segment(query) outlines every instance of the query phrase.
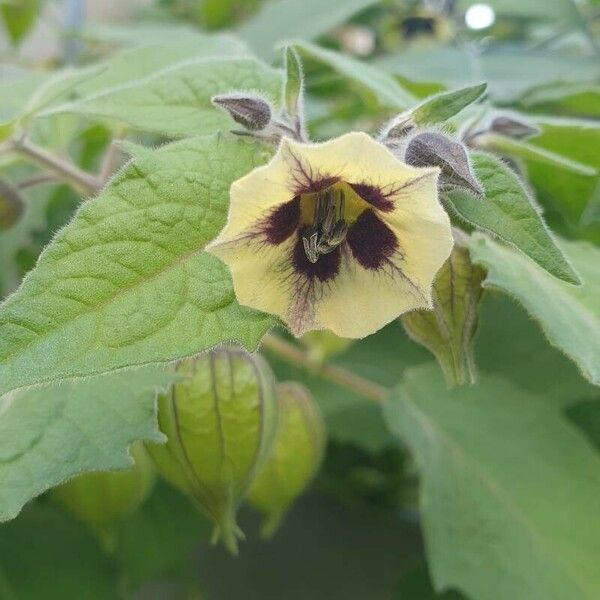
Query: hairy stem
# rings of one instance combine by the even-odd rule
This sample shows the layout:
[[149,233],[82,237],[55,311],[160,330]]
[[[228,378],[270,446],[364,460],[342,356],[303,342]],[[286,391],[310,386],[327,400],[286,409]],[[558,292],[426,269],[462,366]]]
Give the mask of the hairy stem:
[[97,193],[102,185],[99,179],[83,170],[73,163],[47,151],[43,148],[34,144],[23,137],[10,140],[10,144],[7,148],[19,154],[52,174],[58,179],[68,183],[88,196]]
[[[386,388],[368,379],[361,377],[342,367],[331,364],[325,364],[320,368],[319,375],[328,380],[338,385],[354,392],[372,401],[379,403],[384,403],[388,400],[389,392]],[[273,334],[269,334],[263,338],[262,345],[265,349],[277,355],[289,363],[309,370],[313,365],[304,351],[297,346]]]

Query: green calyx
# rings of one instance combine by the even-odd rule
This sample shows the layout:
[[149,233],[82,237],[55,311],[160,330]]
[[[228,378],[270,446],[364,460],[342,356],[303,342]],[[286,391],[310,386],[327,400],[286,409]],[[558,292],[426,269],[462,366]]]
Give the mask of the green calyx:
[[307,488],[320,466],[324,453],[326,438],[324,422],[319,408],[307,389],[298,383],[287,382],[277,385],[276,390],[279,407],[279,420],[273,448],[268,460],[252,484],[248,496],[249,504],[266,515],[261,530],[261,536],[270,537],[278,527],[285,513],[300,494]]
[[275,400],[273,377],[267,363],[259,356],[231,347],[211,351],[193,359],[182,361],[176,369],[183,379],[174,385],[169,393],[160,395],[158,401],[160,430],[169,438],[165,445],[149,445],[148,448],[160,474],[173,485],[189,496],[196,505],[214,524],[213,541],[221,540],[233,554],[237,553],[238,539],[244,537],[236,523],[237,509],[253,478],[264,462],[273,439],[277,420],[277,404]]
[[108,552],[114,548],[117,523],[135,511],[149,495],[155,483],[155,472],[151,461],[143,445],[136,443],[131,446],[130,454],[135,462],[129,470],[94,472],[79,475],[51,491],[51,495],[54,501],[60,504],[81,521],[90,527]]
[[476,376],[472,344],[477,325],[479,303],[483,290],[481,283],[485,277],[485,269],[472,263],[467,249],[456,244],[451,255],[439,271],[433,286],[433,294],[434,306],[433,310],[420,310],[407,313],[401,317],[401,322],[410,337],[428,349],[436,358],[445,376],[448,385],[452,386],[475,382]]

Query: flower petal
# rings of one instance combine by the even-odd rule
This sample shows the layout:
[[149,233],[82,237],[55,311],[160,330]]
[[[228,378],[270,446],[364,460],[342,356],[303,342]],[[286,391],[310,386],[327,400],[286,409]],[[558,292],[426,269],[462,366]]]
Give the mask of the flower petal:
[[[326,328],[343,337],[358,338],[371,334],[404,312],[420,308],[432,308],[431,290],[434,277],[451,252],[453,240],[448,216],[437,199],[437,174],[435,170],[412,187],[409,201],[390,213],[380,213],[379,218],[395,235],[398,242],[398,249],[381,268],[375,269],[365,261],[361,264],[352,258],[346,260],[345,267],[330,285],[328,290],[315,300],[314,321],[319,328]],[[293,331],[297,336],[303,332]]]
[[[433,278],[450,253],[453,243],[448,216],[439,203],[437,195],[438,168],[412,168],[397,159],[389,150],[363,133],[351,133],[321,144],[302,144],[285,139],[269,164],[255,170],[231,185],[231,206],[227,225],[207,250],[220,257],[230,267],[236,294],[240,303],[278,316],[288,323],[293,333],[299,335],[314,329],[329,329],[342,337],[363,337],[376,331],[405,311],[431,307],[431,290]],[[340,247],[310,265],[303,253],[301,239],[295,228],[300,194],[320,190],[338,181],[346,182],[371,206],[351,224],[346,239]]]

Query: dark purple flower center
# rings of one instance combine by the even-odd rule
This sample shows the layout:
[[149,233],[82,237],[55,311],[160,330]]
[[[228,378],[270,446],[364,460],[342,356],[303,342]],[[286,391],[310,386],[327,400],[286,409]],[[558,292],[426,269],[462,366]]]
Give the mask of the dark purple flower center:
[[345,245],[350,248],[351,254],[363,268],[374,270],[382,268],[398,248],[398,241],[394,233],[377,214],[377,210],[384,212],[393,209],[393,203],[379,188],[365,184],[342,184],[336,183],[320,191],[298,194],[291,200],[275,208],[262,223],[259,231],[269,245],[278,245],[295,236],[291,259],[295,271],[311,280],[326,281],[333,278],[339,271]]
[[368,184],[359,183],[357,184],[349,184],[359,197],[379,210],[386,212],[392,211],[394,207],[394,203],[388,195],[384,194],[382,189]]
[[394,233],[371,209],[366,209],[351,226],[346,239],[354,257],[360,265],[367,269],[379,269],[385,264],[398,248],[398,241]]
[[263,232],[268,242],[273,245],[278,245],[285,241],[295,232],[298,227],[300,218],[300,195],[274,209],[267,219],[265,220]]
[[341,250],[339,246],[329,253],[323,255],[315,262],[310,261],[305,251],[302,235],[298,234],[297,239],[292,252],[292,262],[295,272],[311,280],[318,279],[321,283],[332,279],[338,274],[341,262]]

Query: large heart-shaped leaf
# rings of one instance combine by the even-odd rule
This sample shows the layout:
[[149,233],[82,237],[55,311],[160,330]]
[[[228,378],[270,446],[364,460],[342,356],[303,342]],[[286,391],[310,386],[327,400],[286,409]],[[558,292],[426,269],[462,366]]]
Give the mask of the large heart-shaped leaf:
[[132,365],[171,360],[198,352],[232,338],[253,349],[272,322],[270,317],[239,306],[236,300],[228,270],[220,261],[202,250],[225,224],[230,183],[268,158],[264,147],[232,137],[217,135],[184,141],[140,154],[117,175],[101,195],[84,203],[71,223],[60,232],[42,254],[35,269],[24,280],[21,288],[0,307],[0,394],[22,386],[81,375],[97,374]]
[[183,137],[198,134],[212,133],[217,130],[232,127],[228,116],[213,106],[211,100],[214,95],[235,90],[257,90],[276,99],[281,86],[281,72],[253,59],[235,58],[207,58],[180,62],[129,83],[116,85],[43,112],[39,116],[49,116],[66,113],[80,114],[90,118],[126,123],[135,128],[173,137]]
[[600,492],[600,456],[579,432],[560,413],[561,402],[523,390],[497,376],[483,375],[476,386],[448,390],[436,366],[425,365],[408,371],[385,412],[391,429],[407,443],[415,455],[421,475],[420,505],[429,563],[436,589],[458,587],[470,597],[482,600],[503,600],[507,598],[542,600],[572,598],[596,598],[600,593],[600,522],[597,517]]

